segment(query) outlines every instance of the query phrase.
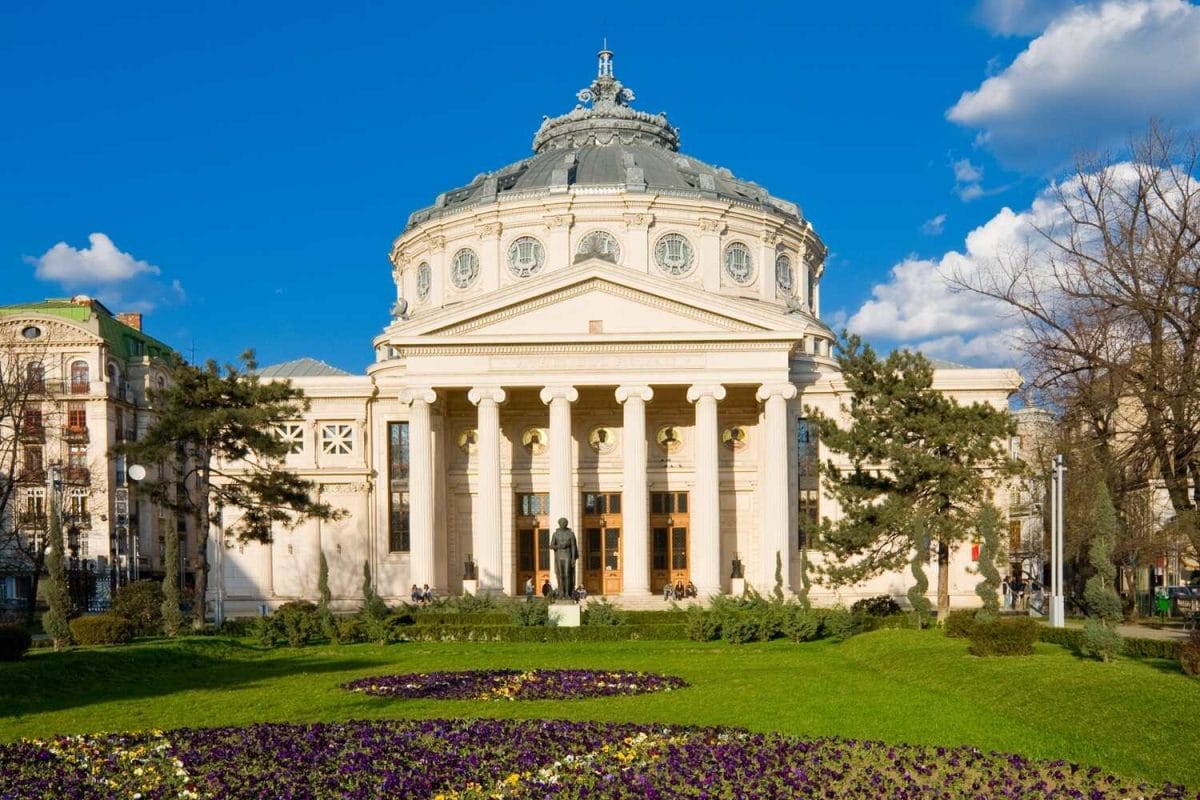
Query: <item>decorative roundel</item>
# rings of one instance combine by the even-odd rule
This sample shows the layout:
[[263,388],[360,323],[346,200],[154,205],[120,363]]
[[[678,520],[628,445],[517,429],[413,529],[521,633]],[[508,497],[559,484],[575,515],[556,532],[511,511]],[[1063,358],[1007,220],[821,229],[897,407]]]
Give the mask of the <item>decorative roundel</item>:
[[620,263],[620,247],[615,237],[604,231],[595,231],[585,236],[580,242],[577,251],[576,260],[582,260],[588,258],[597,258],[616,263]]
[[23,328],[21,332],[22,337],[29,339],[36,339],[42,335],[42,331],[38,326],[30,325]]
[[452,262],[451,277],[452,282],[457,288],[464,289],[469,287],[477,280],[479,273],[479,263],[477,255],[471,250],[466,247],[456,252]]
[[726,246],[724,257],[724,267],[727,275],[735,284],[746,285],[752,282],[754,278],[754,269],[750,249],[744,244],[737,241]]
[[416,291],[418,299],[423,301],[428,299],[431,286],[431,268],[427,262],[422,262],[417,269],[416,280]]
[[543,247],[537,239],[525,236],[514,240],[508,250],[508,266],[511,273],[517,277],[528,277],[541,271],[545,261],[545,255]]
[[723,430],[721,437],[723,445],[732,450],[741,450],[747,445],[747,433],[744,427],[740,426],[732,426]]
[[776,282],[779,289],[786,293],[790,294],[793,287],[791,261],[790,257],[785,253],[781,253],[777,255],[775,264],[776,276]]
[[588,438],[588,442],[592,449],[598,453],[603,454],[611,453],[614,449],[616,444],[616,437],[614,431],[610,428],[603,426],[599,426],[592,429],[589,433]]
[[548,441],[548,434],[545,429],[538,427],[529,427],[522,432],[521,441],[522,445],[533,455],[539,455],[545,452]]
[[468,428],[460,432],[457,437],[457,445],[464,453],[471,453],[475,451],[478,440],[478,434],[476,429],[472,428]]
[[663,235],[656,243],[654,252],[656,263],[662,271],[669,275],[677,277],[688,274],[692,270],[694,263],[694,255],[691,245],[683,235],[674,233]]
[[671,452],[678,449],[682,443],[679,429],[674,425],[667,424],[659,428],[655,437],[656,442],[666,451]]

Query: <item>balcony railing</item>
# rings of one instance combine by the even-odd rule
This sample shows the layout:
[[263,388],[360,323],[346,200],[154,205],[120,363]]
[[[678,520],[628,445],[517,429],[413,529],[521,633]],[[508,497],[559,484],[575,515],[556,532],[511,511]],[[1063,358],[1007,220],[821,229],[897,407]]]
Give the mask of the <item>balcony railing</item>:
[[20,437],[21,441],[44,441],[46,432],[44,425],[40,423],[35,424],[29,423],[24,423],[21,428]]
[[90,383],[85,381],[76,381],[72,380],[69,384],[69,392],[72,394],[90,394]]
[[36,528],[43,529],[47,526],[48,520],[47,516],[44,512],[30,511],[26,511],[18,513],[18,525],[23,528]]
[[85,425],[68,425],[64,430],[64,438],[70,441],[87,441],[89,437],[89,428]]
[[68,527],[72,526],[84,530],[92,528],[92,518],[90,513],[84,512],[69,512],[64,514],[63,521],[63,525]]
[[85,484],[90,482],[90,472],[88,468],[75,466],[76,467],[68,467],[64,469],[63,474],[64,481],[68,483],[79,484]]
[[45,484],[47,477],[45,468],[41,467],[36,467],[24,466],[18,474],[17,483],[28,483]]

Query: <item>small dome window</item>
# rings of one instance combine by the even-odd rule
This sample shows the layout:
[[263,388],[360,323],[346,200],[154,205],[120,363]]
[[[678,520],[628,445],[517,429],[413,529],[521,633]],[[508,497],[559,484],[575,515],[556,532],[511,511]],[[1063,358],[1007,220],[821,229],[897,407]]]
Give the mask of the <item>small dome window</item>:
[[779,289],[786,294],[790,294],[793,288],[793,281],[791,259],[786,253],[781,253],[777,255],[775,264],[776,276],[776,282]]
[[686,275],[692,270],[694,263],[694,253],[688,240],[682,234],[673,233],[662,236],[656,243],[654,253],[656,262],[660,269],[667,274],[674,277],[680,277]]
[[616,263],[620,263],[620,247],[615,237],[604,231],[594,231],[586,236],[581,240],[577,249],[576,262],[590,258],[597,258]]
[[479,274],[479,263],[477,255],[471,250],[466,247],[456,252],[452,262],[451,278],[453,285],[460,289],[466,289],[475,283]]
[[750,284],[754,278],[754,271],[753,262],[749,248],[744,243],[736,242],[727,246],[725,250],[724,265],[727,276],[735,283],[741,285]]
[[525,236],[513,241],[508,250],[508,268],[515,277],[528,277],[541,271],[544,265],[545,255],[543,247],[537,239]]
[[42,335],[42,331],[38,326],[30,325],[25,327],[20,331],[23,338],[30,339],[34,339],[38,338]]
[[416,280],[416,291],[418,300],[424,301],[428,299],[430,293],[431,283],[431,270],[430,265],[426,262],[422,262],[417,269]]

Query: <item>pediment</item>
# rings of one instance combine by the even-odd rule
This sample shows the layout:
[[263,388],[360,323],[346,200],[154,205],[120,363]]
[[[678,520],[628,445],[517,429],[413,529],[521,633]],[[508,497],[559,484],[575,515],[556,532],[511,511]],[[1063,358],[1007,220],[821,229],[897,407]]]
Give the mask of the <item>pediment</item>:
[[594,278],[490,310],[436,329],[430,333],[453,336],[466,335],[478,336],[563,335],[587,333],[620,334],[686,334],[743,332],[762,331],[762,327],[720,312],[598,278]]

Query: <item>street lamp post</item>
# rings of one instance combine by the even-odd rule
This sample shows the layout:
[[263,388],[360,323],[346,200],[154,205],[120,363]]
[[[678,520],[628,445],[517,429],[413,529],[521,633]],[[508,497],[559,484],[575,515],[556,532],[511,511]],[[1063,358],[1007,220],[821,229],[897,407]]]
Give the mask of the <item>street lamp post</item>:
[[1052,593],[1049,619],[1051,626],[1060,628],[1065,626],[1065,613],[1063,575],[1063,562],[1065,530],[1065,475],[1066,471],[1065,458],[1061,453],[1053,457],[1051,512],[1051,531]]

